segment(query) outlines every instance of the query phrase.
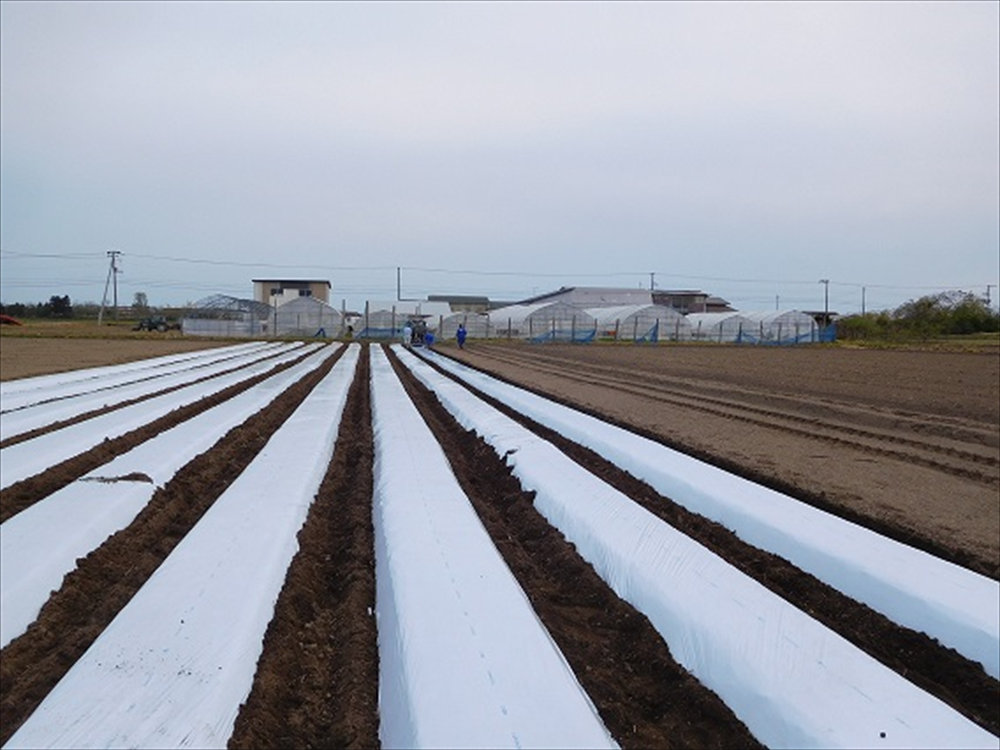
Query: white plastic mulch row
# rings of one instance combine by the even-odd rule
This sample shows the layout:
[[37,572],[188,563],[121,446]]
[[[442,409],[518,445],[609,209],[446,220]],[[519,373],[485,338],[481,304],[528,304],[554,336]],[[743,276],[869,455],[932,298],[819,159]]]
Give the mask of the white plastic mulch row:
[[546,442],[398,346],[394,349],[419,379],[426,384],[464,427],[474,430],[508,463],[525,488],[536,492],[535,506],[559,530],[618,595],[644,613],[664,638],[675,659],[718,694],[759,740],[770,747],[881,747],[890,748],[997,747],[997,738],[883,665],[588,472]]
[[273,345],[259,342],[248,343],[144,359],[126,363],[74,370],[66,372],[17,379],[0,383],[0,407],[5,411],[23,404],[23,400],[50,398],[46,391],[58,393],[61,388],[74,387],[78,392],[103,387],[105,377],[128,373],[141,377],[182,362],[193,362],[206,357],[231,356],[242,352]]
[[[119,530],[126,527],[146,505],[157,489],[167,483],[182,466],[209,448],[227,432],[269,404],[289,386],[317,368],[340,347],[324,347],[296,365],[158,435],[18,513],[0,525],[0,649],[24,632],[37,616],[53,590],[58,589],[64,576],[75,569],[78,561]],[[133,476],[144,475],[149,481]]]
[[267,443],[263,450],[215,503],[5,745],[10,748],[77,747],[225,747],[240,706],[249,694],[265,631],[297,545],[296,537],[330,461],[360,347],[352,345],[333,369]]
[[272,356],[282,348],[260,348],[233,356],[219,357],[191,364],[183,363],[170,366],[156,376],[136,380],[133,374],[117,381],[113,373],[107,376],[107,387],[80,393],[53,400],[47,400],[6,412],[0,419],[0,441],[88,412],[112,406],[131,400],[144,397],[200,379],[214,376]]
[[591,703],[500,556],[456,480],[443,453],[391,369],[380,347],[371,347],[373,424],[375,441],[374,518],[376,545],[376,593],[380,666],[380,737],[383,747],[486,747],[606,747],[615,746]]
[[252,352],[275,348],[279,344],[254,342],[254,345],[241,344],[113,365],[4,382],[6,387],[0,395],[0,413],[6,413],[41,403],[120,386],[125,384],[159,377],[182,369],[196,367],[216,361]]
[[433,362],[484,392],[538,422],[591,449],[681,505],[731,529],[744,541],[786,558],[801,569],[904,626],[922,631],[984,666],[989,675],[1000,678],[1000,583],[994,580],[878,534],[778,492],[739,477],[630,432],[488,376],[437,354],[426,354]]
[[318,348],[321,344],[312,344],[305,347],[292,348],[275,357],[253,363],[240,369],[172,391],[7,447],[0,450],[0,488],[5,488],[19,481],[35,475],[65,460],[90,449],[107,439],[113,439],[142,426],[177,409],[243,381],[266,372],[277,365],[302,356]]

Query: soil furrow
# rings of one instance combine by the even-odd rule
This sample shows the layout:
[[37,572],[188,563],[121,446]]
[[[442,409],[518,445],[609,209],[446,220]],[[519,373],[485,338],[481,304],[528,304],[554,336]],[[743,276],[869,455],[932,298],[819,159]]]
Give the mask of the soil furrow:
[[923,634],[901,626],[797,568],[787,560],[747,544],[726,528],[684,508],[590,450],[535,422],[456,378],[451,377],[477,396],[551,443],[586,469],[622,492],[670,525],[714,552],[743,572],[856,645],[884,664],[945,702],[991,732],[1000,734],[1000,708],[995,698],[1000,692],[1000,683],[987,675],[982,667]]
[[[847,426],[835,422],[752,406],[735,401],[696,395],[691,396],[647,382],[637,385],[633,377],[608,376],[591,373],[583,374],[578,363],[546,366],[520,359],[521,364],[539,371],[557,375],[578,382],[603,385],[662,403],[787,432],[813,440],[829,442],[908,462],[915,462],[928,467],[990,485],[995,484],[1000,475],[995,472],[985,473],[974,467],[941,461],[920,454],[926,452],[963,462],[992,467],[1000,466],[1000,457],[979,454],[889,434]],[[883,441],[913,448],[917,452],[896,450],[882,447]]]
[[189,463],[158,491],[127,528],[119,531],[80,561],[77,568],[66,576],[60,589],[52,594],[35,623],[0,652],[0,744],[6,741],[31,713],[215,501],[251,461],[344,352],[340,349],[318,368],[281,394],[271,405],[228,432],[214,447]]
[[368,345],[364,346],[345,408],[332,462],[298,537],[299,550],[293,560],[267,632],[250,694],[237,718],[228,747],[363,748],[378,747],[378,662],[374,591],[374,534],[372,525],[373,443],[370,406]]
[[[271,377],[297,364],[308,355],[304,354],[293,360],[279,364],[268,371],[179,408],[143,426],[111,440],[106,440],[97,446],[51,467],[35,476],[19,481],[0,491],[0,523],[82,476],[163,432],[245,391]],[[87,418],[115,410],[110,408],[90,414]]]
[[[996,500],[999,482],[972,482],[964,477],[869,451],[863,446],[824,441],[822,451],[811,451],[803,436],[683,407],[656,406],[645,395],[569,377],[569,373],[539,374],[521,355],[509,363],[501,356],[480,356],[478,342],[473,350],[450,350],[459,360],[488,374],[636,433],[685,454],[798,499],[884,535],[994,578],[1000,574],[997,534],[998,510]],[[685,354],[691,361],[712,361],[716,354],[699,350]],[[610,356],[592,347],[574,347],[578,357]],[[984,383],[969,397],[981,400]],[[612,352],[628,360],[638,355]]]
[[461,428],[432,394],[415,380],[390,352],[390,361],[450,461],[455,474],[512,572],[520,583],[538,615],[555,640],[616,740],[624,747],[749,747],[760,745],[722,701],[674,661],[667,646],[645,616],[617,597],[567,541],[533,507],[533,493],[526,492],[491,448],[474,434]]

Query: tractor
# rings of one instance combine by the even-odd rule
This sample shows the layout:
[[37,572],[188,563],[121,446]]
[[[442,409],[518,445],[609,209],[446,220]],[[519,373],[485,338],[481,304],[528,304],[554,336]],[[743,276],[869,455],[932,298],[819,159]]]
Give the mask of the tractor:
[[164,332],[168,330],[181,330],[181,324],[174,322],[169,322],[166,317],[159,315],[144,318],[139,321],[133,329],[135,331],[155,331]]

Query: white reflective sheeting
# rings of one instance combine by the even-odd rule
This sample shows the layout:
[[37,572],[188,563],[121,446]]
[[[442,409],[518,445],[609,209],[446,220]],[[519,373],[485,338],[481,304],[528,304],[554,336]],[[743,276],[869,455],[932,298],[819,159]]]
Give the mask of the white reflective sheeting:
[[52,591],[59,588],[64,576],[76,568],[76,562],[105,541],[112,534],[130,524],[160,486],[166,483],[183,465],[212,446],[223,434],[266,406],[292,384],[321,365],[338,347],[322,349],[294,366],[132,449],[29,507],[0,524],[0,649],[21,634],[33,622]]
[[539,748],[595,748],[616,746],[580,685],[493,544],[452,473],[445,456],[392,371],[382,350],[372,347],[372,401],[376,456],[374,465],[377,605],[380,663],[380,737],[384,747]]
[[225,748],[239,708],[249,693],[265,633],[289,564],[298,548],[296,537],[331,459],[346,398],[361,348],[354,345],[273,436],[242,474],[234,481],[5,745],[10,748],[117,747],[170,748]]
[[592,450],[643,481],[671,500],[732,530],[744,541],[786,558],[801,569],[905,626],[928,634],[973,660],[981,662],[989,675],[1000,678],[1000,583],[994,580],[878,534],[778,492],[749,481],[623,429],[485,375],[439,355],[428,353],[436,364],[521,413]]
[[394,350],[466,429],[474,429],[509,464],[526,489],[536,491],[535,506],[579,551],[616,593],[646,615],[668,644],[675,659],[723,699],[759,740],[770,747],[809,748],[945,748],[997,748],[997,738],[885,666],[580,467],[555,448],[399,347]]

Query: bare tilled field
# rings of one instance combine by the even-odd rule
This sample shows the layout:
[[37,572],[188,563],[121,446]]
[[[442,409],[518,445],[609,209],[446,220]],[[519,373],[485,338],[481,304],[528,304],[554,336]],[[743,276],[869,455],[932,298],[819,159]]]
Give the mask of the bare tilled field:
[[[594,446],[560,428],[482,380],[460,385],[441,354],[427,361],[379,346],[260,345],[171,364],[171,374],[114,371],[85,386],[65,379],[26,396],[4,360],[4,434],[0,442],[0,527],[7,570],[14,550],[44,547],[54,583],[39,579],[35,606],[22,583],[3,578],[5,620],[0,665],[0,740],[13,746],[134,745],[265,747],[456,745],[679,747],[795,746],[822,732],[831,746],[995,745],[1000,727],[1000,683],[947,627],[928,634],[875,603],[863,604],[843,585],[698,512]],[[463,352],[446,345],[441,353],[585,411],[876,531],[876,540],[897,539],[995,579],[999,571],[1000,362],[995,354],[708,347],[532,346],[474,343]],[[535,640],[560,654],[551,663],[532,650]],[[500,600],[507,575],[524,597]],[[95,342],[56,342],[65,356]],[[64,571],[53,567],[51,550],[66,547]],[[86,540],[71,514],[93,521]],[[601,504],[593,523],[583,517],[591,502]],[[436,466],[439,445],[450,480]],[[451,481],[462,500],[448,506]],[[690,585],[698,596],[674,601]]]

